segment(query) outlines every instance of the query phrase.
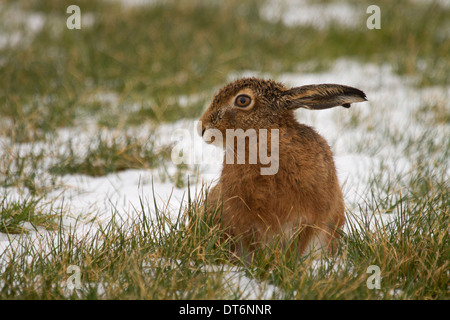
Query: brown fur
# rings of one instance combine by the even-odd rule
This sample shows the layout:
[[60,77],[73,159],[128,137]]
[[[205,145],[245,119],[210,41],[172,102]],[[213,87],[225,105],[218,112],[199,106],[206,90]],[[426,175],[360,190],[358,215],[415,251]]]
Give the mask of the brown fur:
[[[276,81],[251,78],[245,78],[227,85],[216,94],[211,104],[200,119],[202,126],[198,132],[203,135],[206,129],[219,129],[225,138],[225,129],[279,129],[279,169],[275,175],[261,175],[260,170],[263,164],[226,164],[224,160],[221,176],[217,185],[211,189],[208,198],[208,211],[223,205],[223,213],[221,223],[231,237],[242,237],[237,253],[242,254],[261,244],[267,244],[278,235],[288,238],[293,236],[297,237],[300,253],[304,254],[315,236],[323,246],[330,248],[335,247],[335,240],[338,236],[337,230],[342,227],[345,221],[343,197],[338,182],[332,153],[328,144],[313,128],[299,123],[295,120],[293,109],[300,107],[311,109],[322,109],[342,105],[348,108],[352,102],[366,101],[364,92],[354,88],[332,84],[307,86],[289,89]],[[253,99],[253,104],[246,110],[233,105],[235,97],[243,92]]]

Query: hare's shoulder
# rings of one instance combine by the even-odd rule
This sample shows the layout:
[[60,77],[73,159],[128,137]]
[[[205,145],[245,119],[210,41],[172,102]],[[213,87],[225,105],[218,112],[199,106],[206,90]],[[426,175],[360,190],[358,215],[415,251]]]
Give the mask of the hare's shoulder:
[[280,143],[284,144],[283,148],[289,147],[294,150],[303,151],[306,149],[317,149],[318,152],[322,152],[329,149],[329,145],[326,141],[314,128],[304,124],[299,123],[295,123],[287,128],[283,133],[281,138]]

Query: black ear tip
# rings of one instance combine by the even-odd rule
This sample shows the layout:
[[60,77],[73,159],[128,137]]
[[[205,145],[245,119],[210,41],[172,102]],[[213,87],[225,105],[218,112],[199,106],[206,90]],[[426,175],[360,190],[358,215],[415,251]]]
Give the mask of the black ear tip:
[[[361,99],[363,100],[361,101],[357,101],[359,102],[368,101],[366,94],[362,91],[358,89],[353,88],[356,90],[354,92],[356,96],[357,96]],[[348,103],[347,106],[343,106],[347,108],[351,106]]]
[[368,101],[366,94],[363,92],[362,91],[363,96],[361,97],[366,101]]
[[365,93],[363,91],[359,90],[361,98],[365,101],[368,101],[367,97]]
[[[359,98],[352,102],[358,102],[367,101],[367,97],[365,93],[364,92],[360,90],[355,88],[351,88],[354,96],[358,97]],[[343,103],[342,106],[346,108],[350,108],[351,107],[351,103]]]

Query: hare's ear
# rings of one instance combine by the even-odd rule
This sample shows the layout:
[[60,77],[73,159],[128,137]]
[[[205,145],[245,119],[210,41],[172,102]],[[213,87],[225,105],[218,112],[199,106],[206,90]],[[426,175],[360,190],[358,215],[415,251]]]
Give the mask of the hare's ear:
[[303,108],[312,109],[325,109],[337,106],[342,106],[348,108],[350,107],[351,103],[367,101],[365,93],[358,89],[348,86],[333,84],[320,84],[316,85],[309,85],[292,88],[284,92],[287,109]]

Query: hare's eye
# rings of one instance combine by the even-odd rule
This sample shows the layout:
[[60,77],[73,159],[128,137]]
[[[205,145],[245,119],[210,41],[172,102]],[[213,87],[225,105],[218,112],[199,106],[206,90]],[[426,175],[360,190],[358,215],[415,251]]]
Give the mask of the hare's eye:
[[247,95],[244,94],[237,96],[235,100],[235,105],[239,107],[245,107],[249,106],[251,102],[251,98]]

